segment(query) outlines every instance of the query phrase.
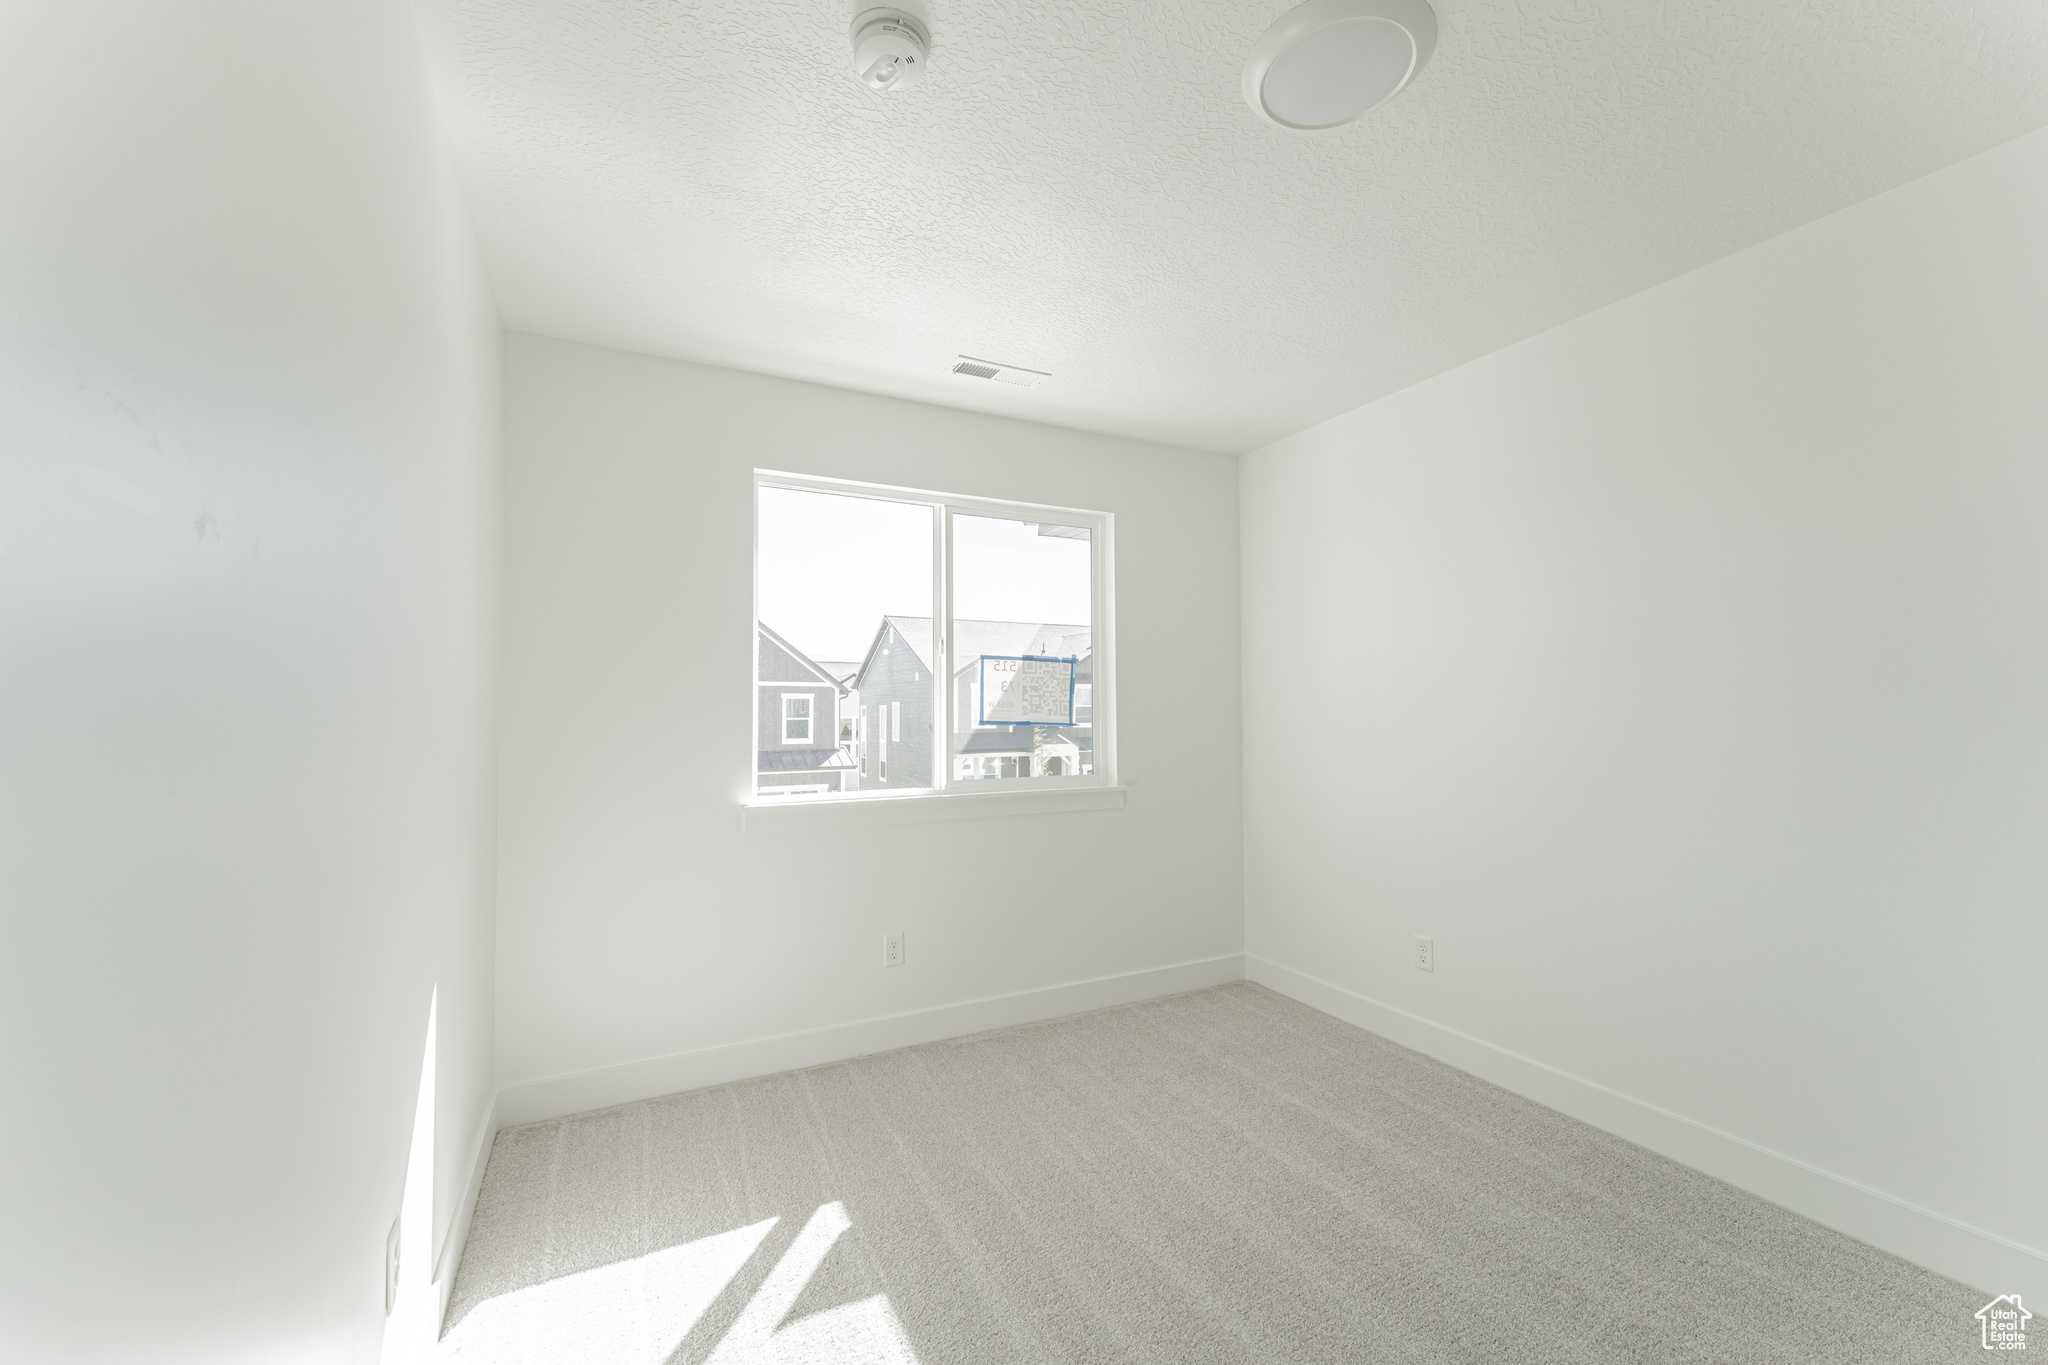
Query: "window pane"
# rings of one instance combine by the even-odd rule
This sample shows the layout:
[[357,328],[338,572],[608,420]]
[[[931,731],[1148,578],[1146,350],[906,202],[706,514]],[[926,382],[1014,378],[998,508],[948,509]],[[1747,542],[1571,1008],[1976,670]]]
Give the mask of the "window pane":
[[1031,780],[1093,773],[1092,711],[1078,701],[1092,686],[1092,544],[1088,529],[956,513],[952,520],[954,617],[952,651],[955,724],[950,740],[954,780]]
[[928,506],[830,493],[763,487],[758,489],[757,562],[758,793],[798,794],[931,786],[934,510]]

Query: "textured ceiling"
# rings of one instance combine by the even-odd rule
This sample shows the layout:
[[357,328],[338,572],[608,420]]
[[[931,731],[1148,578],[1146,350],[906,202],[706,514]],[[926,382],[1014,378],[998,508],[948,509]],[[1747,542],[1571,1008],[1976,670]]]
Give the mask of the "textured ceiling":
[[[1260,122],[1237,88],[1246,51],[1291,0],[992,0],[911,5],[933,32],[929,77],[897,96],[866,92],[847,68],[846,26],[858,4],[806,0],[423,0],[459,159],[508,327],[1220,451],[1255,447],[2048,122],[2048,4],[2040,0],[1525,0],[1437,0],[1441,34],[1434,60],[1401,97],[1368,119],[1333,133],[1291,134]],[[946,373],[956,352],[1053,372],[1042,387],[1022,391]]]

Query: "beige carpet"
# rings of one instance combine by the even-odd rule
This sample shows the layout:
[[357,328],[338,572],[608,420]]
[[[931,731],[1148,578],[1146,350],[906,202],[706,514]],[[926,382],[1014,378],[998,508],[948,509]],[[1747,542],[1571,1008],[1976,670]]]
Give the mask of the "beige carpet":
[[475,1365],[769,1365],[1115,1362],[1931,1362],[1982,1359],[1972,1315],[1985,1296],[1843,1237],[1715,1181],[1256,986],[1239,984],[511,1129],[497,1136],[451,1306],[443,1355]]

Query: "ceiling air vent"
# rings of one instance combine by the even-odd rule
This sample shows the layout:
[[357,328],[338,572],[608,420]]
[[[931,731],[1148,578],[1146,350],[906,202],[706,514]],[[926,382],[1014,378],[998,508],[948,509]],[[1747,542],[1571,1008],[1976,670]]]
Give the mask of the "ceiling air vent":
[[1022,387],[1030,387],[1051,376],[1046,373],[965,356],[958,356],[951,370],[954,374],[989,380]]

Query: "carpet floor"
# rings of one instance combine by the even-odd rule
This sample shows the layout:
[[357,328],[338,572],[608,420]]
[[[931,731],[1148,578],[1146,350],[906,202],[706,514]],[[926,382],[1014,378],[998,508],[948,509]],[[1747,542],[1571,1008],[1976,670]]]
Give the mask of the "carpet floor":
[[1263,988],[1243,983],[672,1096],[502,1131],[493,1146],[441,1346],[444,1359],[482,1365],[1049,1365],[1055,1362],[1572,1362],[1846,1362],[1909,1365],[1982,1358],[1973,1314],[1985,1296]]

